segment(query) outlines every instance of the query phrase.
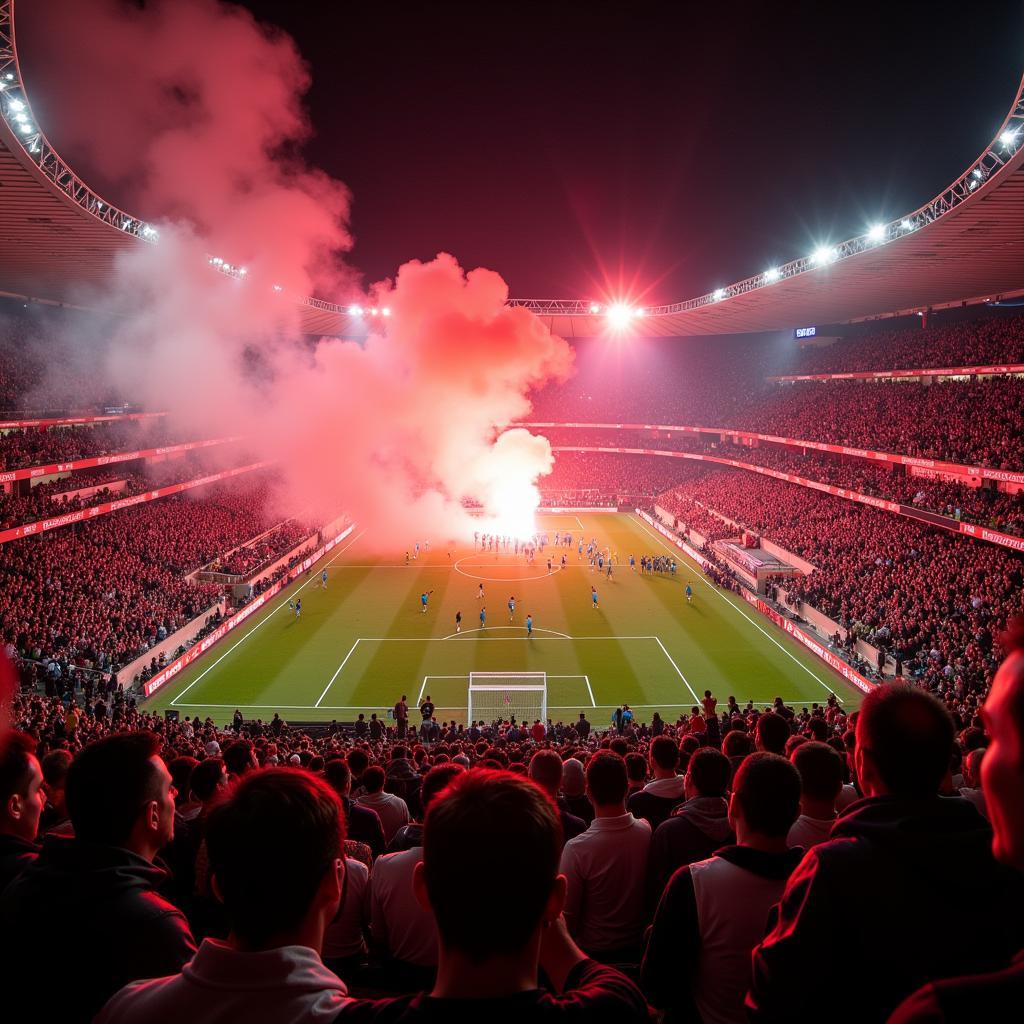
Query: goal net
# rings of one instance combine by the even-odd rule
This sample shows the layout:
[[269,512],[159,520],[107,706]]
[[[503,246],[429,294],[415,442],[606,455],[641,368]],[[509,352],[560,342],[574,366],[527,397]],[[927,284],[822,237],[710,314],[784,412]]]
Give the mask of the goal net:
[[537,720],[547,724],[547,677],[545,672],[471,672],[469,678],[467,719],[470,724],[481,721],[489,724],[498,720],[508,720],[514,717],[518,722],[525,721],[531,723]]

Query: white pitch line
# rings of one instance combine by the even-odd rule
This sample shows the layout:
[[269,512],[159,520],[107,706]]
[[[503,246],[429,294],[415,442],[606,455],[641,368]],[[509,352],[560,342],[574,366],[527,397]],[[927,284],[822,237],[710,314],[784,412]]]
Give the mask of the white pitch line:
[[314,707],[319,707],[322,700],[342,670],[361,640],[357,638],[342,661],[337,668],[315,704]]
[[[781,651],[821,685],[830,695],[835,691],[829,686],[815,673],[788,650],[759,623],[749,616],[742,608],[730,601],[712,584],[705,577],[698,567],[697,578],[708,587],[722,600],[750,623]],[[631,517],[643,531],[659,543],[668,551],[674,555],[678,552],[686,556],[680,549],[675,549],[669,546],[660,535],[649,530],[644,522],[634,514]]]
[[588,675],[584,674],[583,678],[584,678],[591,701],[593,707],[597,707],[590,681]]
[[[440,639],[448,640],[458,636],[490,630],[525,630],[525,626],[496,626],[492,627],[475,628],[451,634]],[[549,633],[554,635],[551,637],[538,637],[538,639],[550,639],[554,638],[573,639],[567,635],[558,631],[542,629],[536,626],[534,631],[540,633]]]
[[[274,608],[259,622],[213,662],[170,702],[170,706],[192,706],[190,705],[179,705],[180,699],[238,647],[267,622],[282,608],[286,606],[286,601],[282,599],[278,605]],[[365,528],[333,557],[323,568],[327,568],[366,533]],[[297,594],[316,578],[312,576],[291,593]],[[197,705],[213,707],[217,705]]]
[[699,699],[689,682],[667,650],[661,640],[657,637],[657,642],[663,652],[695,699],[699,704]]

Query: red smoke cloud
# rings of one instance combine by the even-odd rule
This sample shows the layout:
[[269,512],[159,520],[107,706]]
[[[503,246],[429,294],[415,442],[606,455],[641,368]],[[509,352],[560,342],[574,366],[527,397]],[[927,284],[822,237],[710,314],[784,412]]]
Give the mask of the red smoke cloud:
[[[461,504],[474,499],[508,532],[538,501],[533,481],[552,466],[549,442],[520,429],[501,434],[500,427],[529,412],[528,390],[571,373],[572,351],[527,311],[506,306],[507,286],[495,272],[479,269],[465,274],[451,255],[401,266],[395,280],[373,287],[371,301],[393,314],[362,343],[324,339],[314,345],[297,337],[294,306],[270,282],[301,293],[353,279],[340,260],[350,243],[346,225],[349,195],[343,184],[299,162],[295,147],[310,131],[300,103],[310,77],[291,39],[257,24],[250,14],[216,0],[178,0],[148,4],[143,10],[106,0],[84,6],[73,0],[46,0],[37,6],[48,14],[47,58],[39,73],[58,76],[63,87],[57,144],[69,159],[82,152],[117,189],[116,202],[158,224],[162,240],[122,257],[107,302],[117,310],[131,309],[112,339],[109,373],[152,408],[164,408],[200,432],[248,432],[263,455],[279,459],[283,472],[282,511],[331,517],[344,507],[367,525],[378,544],[408,546],[412,538],[444,540],[477,529]],[[209,252],[251,269],[246,281],[233,281],[208,269]]]

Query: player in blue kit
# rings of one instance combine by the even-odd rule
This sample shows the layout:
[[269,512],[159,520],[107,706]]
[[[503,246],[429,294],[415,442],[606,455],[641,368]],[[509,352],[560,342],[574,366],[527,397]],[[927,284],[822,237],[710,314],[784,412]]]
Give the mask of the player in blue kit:
[[481,629],[485,628],[486,620],[486,607],[482,607],[479,615],[480,625]]
[[598,601],[598,594],[595,587],[592,586],[591,591],[592,606],[595,610],[599,608]]
[[687,603],[690,604],[692,603],[692,596],[693,592],[692,587],[688,582],[685,588],[685,594]]
[[509,617],[510,624],[514,619],[515,607],[515,599],[514,595],[509,597],[508,601]]
[[533,621],[532,616],[528,613],[526,620],[526,626],[528,637],[532,635],[533,625]]

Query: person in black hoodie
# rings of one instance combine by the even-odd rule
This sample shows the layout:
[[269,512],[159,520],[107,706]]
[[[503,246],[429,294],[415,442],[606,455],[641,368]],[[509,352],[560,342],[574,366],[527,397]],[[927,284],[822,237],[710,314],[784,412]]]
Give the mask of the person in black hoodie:
[[324,775],[327,782],[335,791],[341,800],[347,824],[347,835],[350,839],[367,844],[374,859],[384,853],[386,848],[385,837],[380,817],[375,810],[361,806],[351,799],[352,776],[348,762],[340,755],[328,761],[325,766]]
[[0,741],[0,894],[24,870],[37,860],[39,848],[35,841],[45,801],[42,769],[35,755],[36,740],[24,733],[11,730]]
[[669,818],[656,828],[652,837],[648,871],[648,901],[652,910],[657,904],[666,885],[675,871],[691,863],[709,858],[718,848],[734,843],[735,838],[729,818],[729,805],[725,798],[732,771],[730,760],[717,750],[703,747],[691,757],[684,781],[685,802],[676,807]]
[[666,1022],[743,1020],[751,951],[762,937],[770,909],[780,897],[791,874],[803,855],[803,849],[788,847],[787,835],[799,813],[801,794],[800,774],[784,757],[764,752],[748,756],[736,777],[730,801],[729,815],[738,843],[719,849],[712,857],[681,868],[672,877],[659,904],[642,964],[641,985],[651,1004],[666,1010]]
[[[40,857],[11,884],[0,898],[0,958],[7,977],[17,978],[25,990],[44,995],[46,1019],[89,1022],[114,992],[131,981],[177,973],[195,954],[195,944],[184,915],[156,892],[168,873],[153,863],[158,852],[173,838],[174,792],[169,772],[159,756],[160,742],[151,732],[117,734],[86,747],[74,760],[68,772],[66,798],[75,837],[45,836]],[[74,951],[60,969],[60,985],[54,984],[53,965],[46,954],[59,934],[62,947]]]
[[888,684],[874,689],[863,702],[856,726],[856,771],[865,798],[852,804],[836,822],[830,840],[809,851],[790,879],[767,934],[754,953],[752,983],[746,1003],[751,1022],[829,1020],[883,1021],[901,1000],[927,981],[956,975],[1001,969],[1022,945],[1023,904],[1021,880],[993,859],[991,829],[972,804],[962,798],[937,795],[949,764],[955,729],[947,708],[928,693],[903,684]]
[[[1024,617],[1011,624],[1000,644],[1008,654],[996,675],[981,714],[990,739],[981,770],[981,781],[993,829],[993,853],[997,860],[1024,875],[1024,681]],[[931,982],[906,999],[890,1018],[890,1024],[972,1024],[976,1021],[992,1021],[1005,1018],[1007,1007],[1020,1006],[1024,997],[1024,951],[1022,947],[1008,968],[992,973]]]

